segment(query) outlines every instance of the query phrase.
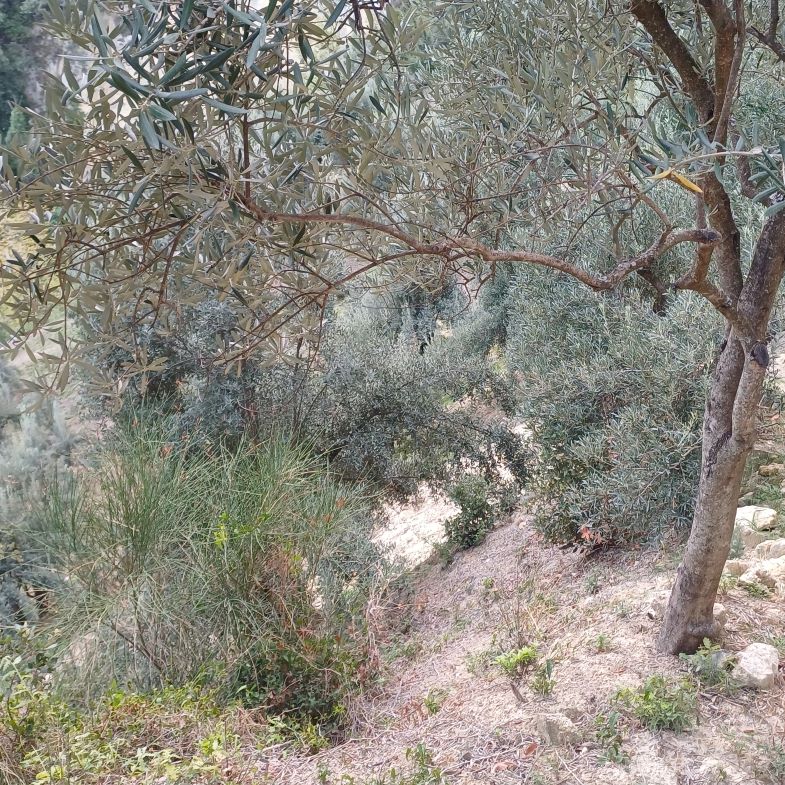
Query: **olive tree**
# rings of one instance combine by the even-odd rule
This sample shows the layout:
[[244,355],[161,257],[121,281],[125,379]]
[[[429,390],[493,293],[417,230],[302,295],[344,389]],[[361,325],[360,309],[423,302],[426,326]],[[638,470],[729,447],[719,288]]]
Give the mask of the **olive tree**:
[[101,324],[106,348],[119,345],[133,353],[126,375],[156,371],[138,337],[152,326],[162,329],[204,289],[239,303],[244,314],[230,333],[219,333],[206,360],[232,372],[252,351],[292,363],[317,342],[326,306],[348,288],[451,275],[475,292],[502,262],[537,265],[603,292],[638,280],[651,291],[653,309],[667,319],[668,301],[688,289],[706,299],[725,320],[725,338],[711,373],[705,413],[701,475],[692,529],[659,639],[664,652],[690,651],[715,631],[711,609],[730,542],[742,473],[756,436],[756,413],[766,372],[769,321],[785,266],[784,146],[767,106],[782,98],[778,3],[750,18],[743,0],[605,1],[481,0],[426,3],[311,0],[51,0],[49,27],[82,49],[60,78],[46,76],[47,111],[33,120],[33,139],[5,171],[6,204],[37,249],[3,268],[3,306],[20,327],[11,345],[54,362],[56,383],[66,384],[70,368],[96,352],[83,345],[80,320]]

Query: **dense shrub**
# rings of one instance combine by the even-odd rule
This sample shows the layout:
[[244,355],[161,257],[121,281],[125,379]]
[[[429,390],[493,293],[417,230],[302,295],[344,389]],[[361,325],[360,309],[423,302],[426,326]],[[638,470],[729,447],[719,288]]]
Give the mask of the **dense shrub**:
[[[466,311],[466,304],[454,288],[447,287],[433,294],[412,284],[384,297],[348,296],[328,315],[318,354],[299,363],[263,363],[255,356],[248,357],[240,374],[226,375],[213,359],[236,328],[237,316],[231,303],[206,296],[201,304],[184,310],[180,318],[166,328],[137,330],[136,340],[151,364],[164,366],[159,371],[129,380],[125,390],[125,403],[133,408],[143,400],[164,404],[175,425],[195,443],[226,442],[245,437],[264,439],[273,431],[286,431],[328,457],[334,470],[347,480],[360,480],[400,495],[412,494],[423,481],[443,485],[453,481],[470,465],[494,482],[502,462],[521,483],[527,472],[527,452],[498,405],[510,409],[513,402],[508,380],[494,368],[489,352],[487,311]],[[116,348],[110,355],[93,358],[108,375],[119,375],[130,357]]]
[[448,543],[458,549],[465,549],[481,543],[493,526],[495,511],[489,500],[489,485],[482,477],[470,476],[463,479],[450,489],[450,498],[460,507],[460,512],[448,519],[444,525]]
[[[354,664],[367,656],[364,618],[369,599],[383,578],[383,560],[369,538],[371,522],[362,491],[333,482],[322,463],[281,437],[255,447],[246,443],[235,449],[185,450],[161,426],[153,427],[142,417],[125,430],[119,429],[101,451],[90,474],[52,488],[40,506],[41,526],[60,568],[69,575],[69,591],[62,595],[56,623],[71,644],[62,661],[65,673],[69,662],[96,690],[113,681],[138,687],[182,683],[208,670],[228,688],[245,694],[272,712],[314,714],[319,721],[334,712],[350,677],[357,679]],[[352,665],[340,671],[338,661]]]
[[497,407],[507,394],[508,381],[494,371],[486,354],[467,352],[460,325],[452,336],[435,336],[421,355],[407,330],[392,335],[385,324],[361,311],[334,327],[325,347],[323,374],[313,380],[321,389],[303,426],[332,458],[333,466],[347,478],[369,480],[389,490],[403,494],[414,492],[421,481],[449,484],[471,467],[492,483],[501,483],[500,467],[505,464],[519,483],[525,482],[529,456],[523,441],[511,429],[510,421]]
[[627,543],[654,540],[666,530],[686,527],[691,519],[700,461],[700,435],[705,379],[718,340],[716,319],[698,299],[687,294],[673,299],[664,315],[658,315],[634,292],[595,294],[571,282],[547,277],[535,271],[523,271],[512,280],[508,309],[517,315],[509,320],[506,356],[511,371],[520,382],[521,414],[530,429],[538,455],[532,488],[537,505],[537,527],[551,539],[563,542],[578,538],[594,543]]

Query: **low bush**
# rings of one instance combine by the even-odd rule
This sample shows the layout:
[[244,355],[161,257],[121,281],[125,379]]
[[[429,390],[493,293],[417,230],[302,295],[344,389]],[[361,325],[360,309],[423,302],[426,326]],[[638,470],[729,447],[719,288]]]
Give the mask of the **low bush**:
[[213,691],[195,682],[138,693],[112,686],[101,698],[79,707],[63,699],[52,685],[52,660],[45,662],[20,655],[0,657],[0,781],[13,785],[29,783],[134,781],[139,783],[174,782],[210,782],[240,774],[248,764],[239,755],[241,734],[247,745],[262,746],[280,741],[276,723],[267,723],[236,705],[227,703]]
[[526,667],[536,662],[537,656],[537,649],[533,646],[525,646],[518,649],[512,650],[499,655],[494,659],[495,664],[500,667],[505,674],[510,677],[520,676]]
[[628,762],[629,756],[623,749],[624,737],[624,719],[617,710],[611,710],[606,713],[600,713],[595,718],[595,733],[596,739],[602,749],[601,761],[622,764]]
[[385,564],[370,540],[371,520],[363,491],[334,482],[323,463],[281,437],[258,446],[243,443],[236,449],[188,450],[161,426],[153,427],[142,416],[125,428],[119,428],[100,452],[90,473],[54,485],[39,506],[40,526],[59,568],[69,576],[68,591],[61,594],[54,622],[71,643],[60,661],[63,674],[74,673],[95,690],[114,682],[142,689],[206,678],[272,714],[291,715],[301,722],[327,723],[340,718],[342,696],[368,676],[375,655],[368,645],[366,614],[369,600],[381,590]]
[[630,711],[643,726],[651,730],[673,730],[677,732],[687,730],[695,724],[697,716],[697,693],[694,683],[688,679],[683,679],[678,682],[672,682],[660,675],[653,675],[638,689],[622,689],[616,695],[616,702]]
[[460,507],[460,512],[445,522],[445,531],[448,543],[457,549],[466,549],[481,543],[494,524],[495,511],[489,500],[489,486],[483,477],[469,477],[464,478],[450,489],[449,496]]
[[[324,333],[317,352],[270,365],[267,357],[250,354],[240,373],[228,375],[210,361],[223,349],[223,341],[236,332],[238,316],[232,304],[205,293],[203,301],[186,309],[168,328],[136,330],[137,341],[158,371],[131,379],[125,387],[125,405],[133,409],[145,401],[166,410],[175,427],[194,442],[211,443],[248,438],[264,439],[281,429],[329,458],[332,469],[347,481],[361,481],[402,497],[413,494],[423,482],[446,487],[470,467],[493,483],[500,482],[502,464],[521,485],[529,468],[529,451],[496,404],[510,411],[514,401],[510,380],[497,370],[488,355],[491,345],[477,339],[484,331],[484,312],[461,313],[465,306],[452,287],[433,295],[409,285],[383,299],[350,293],[325,315]],[[109,353],[92,359],[108,377],[120,377],[131,356],[117,347]]]
[[690,671],[702,686],[718,688],[723,691],[730,691],[733,687],[733,679],[731,673],[735,658],[723,651],[719,645],[706,638],[694,654],[681,654],[680,658],[686,663]]

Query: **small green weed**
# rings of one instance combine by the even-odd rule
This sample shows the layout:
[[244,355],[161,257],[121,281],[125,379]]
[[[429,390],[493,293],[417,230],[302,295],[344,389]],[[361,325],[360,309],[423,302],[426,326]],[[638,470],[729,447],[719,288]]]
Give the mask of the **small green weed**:
[[447,690],[436,688],[431,688],[423,700],[423,704],[429,714],[434,715],[438,713],[441,709],[442,705],[448,694]]
[[556,684],[556,682],[552,675],[554,663],[552,659],[546,659],[544,663],[537,667],[536,671],[531,683],[531,687],[533,691],[544,696],[551,694]]
[[742,584],[742,588],[752,597],[767,599],[771,597],[771,590],[766,586],[758,582],[751,583],[746,583]]
[[619,764],[626,763],[629,759],[628,755],[622,748],[624,739],[623,734],[623,717],[618,711],[612,710],[607,713],[598,714],[595,719],[595,734],[597,741],[603,749],[601,761]]
[[712,643],[711,639],[705,638],[700,648],[693,654],[689,655],[683,654],[679,656],[686,663],[692,673],[701,685],[708,687],[717,687],[724,691],[731,690],[733,682],[730,672],[733,662],[733,658],[725,654],[719,645]]
[[525,646],[497,656],[494,661],[504,672],[507,676],[511,677],[520,676],[527,666],[535,662],[537,657],[537,651],[535,646]]
[[668,681],[663,675],[652,675],[638,690],[626,689],[620,690],[616,695],[616,702],[630,710],[643,726],[651,730],[665,730],[684,731],[695,725],[697,711],[697,694],[694,683],[687,678],[675,683]]
[[611,647],[611,639],[606,635],[600,632],[597,636],[594,641],[594,647],[597,652],[600,653],[609,651]]

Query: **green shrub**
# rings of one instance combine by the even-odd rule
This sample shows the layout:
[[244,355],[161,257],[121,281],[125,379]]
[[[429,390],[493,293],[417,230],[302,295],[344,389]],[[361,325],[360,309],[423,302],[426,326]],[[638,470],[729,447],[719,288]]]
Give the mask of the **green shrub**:
[[601,761],[622,764],[628,761],[629,757],[622,747],[624,741],[623,724],[623,718],[616,709],[605,713],[598,714],[595,719],[595,733],[597,741],[603,749]]
[[460,508],[460,512],[445,522],[445,531],[448,543],[458,549],[466,549],[481,543],[494,524],[495,511],[489,500],[489,485],[482,477],[469,476],[464,478],[450,489],[449,495]]
[[59,484],[43,500],[39,514],[49,547],[70,579],[56,620],[63,636],[82,652],[72,669],[96,690],[113,681],[138,688],[188,682],[204,673],[272,713],[292,714],[300,721],[336,719],[343,692],[359,682],[358,665],[367,655],[366,603],[384,579],[384,562],[369,538],[372,524],[362,490],[336,483],[320,461],[282,437],[259,445],[241,444],[238,449],[186,450],[162,427],[154,428],[142,417],[126,430],[119,428],[100,453],[90,473]]
[[[251,353],[238,376],[211,366],[211,358],[223,351],[223,339],[238,330],[238,311],[228,299],[220,302],[206,291],[198,305],[188,307],[167,329],[135,329],[135,334],[150,363],[162,363],[163,369],[128,381],[124,399],[133,411],[143,401],[164,408],[178,430],[189,434],[191,443],[236,440],[244,436],[263,439],[281,429],[329,458],[332,469],[347,481],[361,481],[402,497],[414,493],[422,482],[442,486],[452,483],[468,464],[494,484],[500,481],[500,466],[506,467],[519,485],[527,478],[529,452],[502,412],[477,414],[478,404],[496,402],[512,406],[511,381],[495,371],[485,346],[474,341],[476,316],[458,316],[450,298],[429,297],[410,285],[384,299],[350,294],[326,314],[324,333],[317,356],[307,362],[270,364]],[[107,356],[96,356],[93,361],[110,375],[121,375],[130,355],[116,348]],[[451,335],[437,334],[437,317],[450,325]]]
[[239,734],[253,735],[260,745],[278,742],[273,725],[259,723],[237,706],[225,704],[214,691],[194,682],[140,693],[113,687],[97,701],[78,707],[64,700],[55,687],[50,672],[43,662],[17,655],[0,658],[0,781],[13,785],[32,782],[191,782],[207,776],[212,783],[229,765],[241,765],[235,754],[239,752]]
[[625,544],[652,541],[674,528],[685,531],[691,519],[700,462],[700,445],[705,379],[718,338],[717,323],[709,309],[689,295],[674,297],[664,315],[658,315],[632,290],[597,295],[569,281],[556,280],[537,271],[520,271],[511,279],[509,308],[517,316],[509,321],[505,356],[511,372],[521,380],[521,416],[531,429],[537,456],[529,486],[536,504],[536,527],[553,541],[582,540],[590,544]]
[[651,730],[664,730],[685,731],[696,723],[697,695],[694,683],[688,679],[683,679],[678,682],[671,682],[661,675],[655,675],[648,678],[644,684],[636,690],[628,689],[620,690],[616,696],[617,702],[631,711],[643,726]]

